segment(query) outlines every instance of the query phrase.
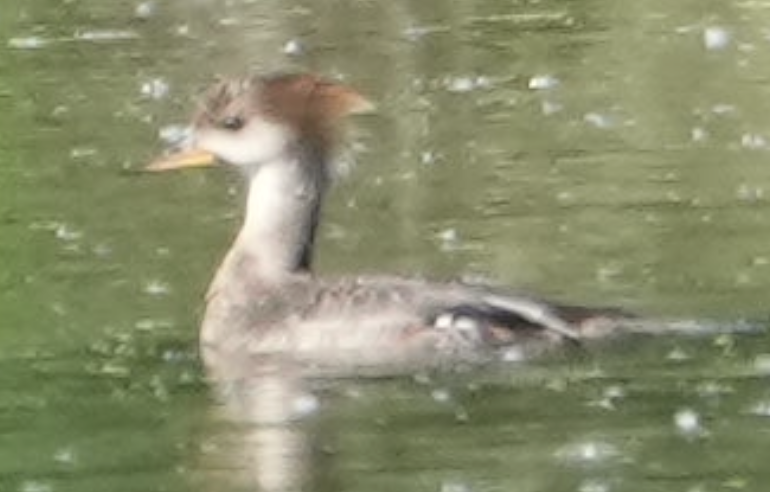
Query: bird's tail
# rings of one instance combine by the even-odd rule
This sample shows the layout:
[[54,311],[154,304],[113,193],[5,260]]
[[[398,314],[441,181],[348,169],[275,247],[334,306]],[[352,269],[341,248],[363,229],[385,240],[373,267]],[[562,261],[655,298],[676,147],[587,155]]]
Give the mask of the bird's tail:
[[718,321],[697,319],[675,318],[652,318],[639,316],[617,309],[599,309],[570,306],[558,306],[555,311],[571,324],[579,334],[581,340],[601,339],[630,334],[655,335],[664,335],[668,334],[688,336],[705,336],[732,333],[757,333],[766,331],[768,323],[760,320],[743,319],[728,321]]

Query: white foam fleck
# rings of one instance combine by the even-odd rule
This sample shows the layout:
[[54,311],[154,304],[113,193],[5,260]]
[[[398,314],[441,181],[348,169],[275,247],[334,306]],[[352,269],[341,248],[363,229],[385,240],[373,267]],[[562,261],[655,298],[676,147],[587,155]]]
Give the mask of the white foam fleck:
[[456,92],[460,93],[464,92],[468,92],[474,89],[473,79],[469,77],[457,77],[451,79],[446,82],[447,89],[451,92]]
[[458,76],[445,79],[444,85],[448,91],[458,93],[464,93],[479,89],[487,88],[492,84],[489,78],[485,76]]
[[567,445],[556,451],[556,457],[564,461],[575,464],[584,465],[588,465],[602,463],[619,457],[620,451],[613,445],[609,443],[600,441],[586,441]]
[[151,279],[144,284],[143,288],[143,292],[149,295],[154,296],[160,296],[167,295],[171,291],[170,287],[167,283],[162,281],[158,279]]
[[152,1],[145,1],[138,4],[135,9],[134,12],[135,17],[139,19],[146,20],[154,16],[156,12],[157,8],[156,2]]
[[719,103],[714,105],[711,109],[712,113],[719,115],[724,115],[731,114],[736,112],[736,108],[734,105],[725,103]]
[[54,461],[60,464],[65,465],[72,465],[76,464],[77,460],[77,456],[74,450],[70,447],[66,447],[56,450],[53,456]]
[[305,393],[293,399],[292,404],[292,413],[294,418],[300,418],[316,414],[320,408],[320,403],[317,397],[310,393]]
[[699,437],[704,435],[708,432],[702,427],[700,416],[696,411],[688,408],[677,410],[673,418],[676,429],[679,433],[686,437]]
[[446,403],[452,400],[451,393],[447,389],[443,388],[436,388],[431,391],[431,396],[434,401],[441,403]]
[[500,357],[502,361],[507,362],[520,362],[526,360],[525,352],[522,348],[513,346],[512,347],[508,347],[503,350]]
[[691,140],[694,142],[703,142],[708,138],[708,134],[706,130],[700,127],[696,127],[691,130]]
[[753,365],[756,372],[761,375],[770,375],[770,354],[758,354],[754,359]]
[[159,100],[165,98],[170,92],[170,84],[162,78],[157,77],[146,81],[141,84],[140,91],[143,97],[155,100]]
[[749,413],[756,416],[763,417],[770,417],[770,400],[764,400],[756,403],[749,409]]
[[731,33],[724,28],[719,26],[709,26],[704,29],[703,34],[703,43],[706,49],[711,50],[720,50],[725,48],[731,43]]
[[77,230],[66,224],[60,224],[55,230],[55,234],[56,238],[66,242],[74,241],[79,239],[83,236],[82,232]]
[[9,48],[27,50],[40,49],[50,44],[51,40],[38,36],[28,36],[24,37],[20,37],[10,38],[7,43]]
[[736,192],[736,196],[740,201],[749,202],[754,202],[762,200],[764,197],[764,190],[761,186],[751,185],[747,183],[743,183],[738,186]]
[[458,248],[460,244],[460,240],[459,235],[456,229],[452,228],[448,228],[438,233],[437,237],[441,243],[440,247],[442,251],[450,251],[454,250]]
[[578,488],[578,492],[609,492],[611,489],[609,484],[605,481],[597,479],[587,479],[579,484]]
[[96,42],[103,41],[115,41],[136,39],[140,37],[137,32],[128,30],[87,30],[75,33],[73,39],[83,41],[92,41]]
[[75,147],[70,150],[70,157],[73,159],[78,160],[94,156],[98,153],[97,149],[92,147]]
[[179,146],[190,140],[192,137],[192,128],[186,125],[173,124],[164,126],[159,130],[158,135],[159,137],[165,144],[173,146]]
[[612,120],[607,116],[597,112],[590,112],[584,115],[583,120],[587,123],[596,128],[603,129],[609,128],[613,126]]
[[536,75],[531,77],[528,82],[528,88],[534,90],[543,90],[555,88],[560,83],[559,79],[552,75],[546,74],[542,74],[540,75]]
[[680,348],[673,348],[666,356],[666,360],[677,361],[685,361],[690,359],[692,357]]
[[767,148],[767,142],[765,138],[761,135],[756,134],[752,133],[746,133],[741,136],[741,145],[745,148],[755,150],[759,150]]
[[152,330],[169,328],[173,326],[173,322],[169,320],[165,319],[160,319],[144,318],[136,321],[134,325],[137,330],[148,331],[152,331]]
[[28,480],[23,482],[22,482],[19,488],[19,492],[51,492],[54,490],[51,484],[45,482],[34,480]]
[[283,53],[289,56],[297,56],[302,55],[305,51],[303,44],[297,39],[291,39],[285,43],[282,49]]
[[439,492],[472,492],[472,487],[468,484],[464,482],[456,480],[449,480],[441,483],[439,490]]
[[541,110],[543,114],[547,116],[555,114],[561,112],[563,109],[563,104],[553,101],[545,100],[547,101],[542,101],[541,106]]
[[424,165],[431,165],[435,163],[437,158],[437,154],[431,150],[427,150],[420,153],[420,163]]

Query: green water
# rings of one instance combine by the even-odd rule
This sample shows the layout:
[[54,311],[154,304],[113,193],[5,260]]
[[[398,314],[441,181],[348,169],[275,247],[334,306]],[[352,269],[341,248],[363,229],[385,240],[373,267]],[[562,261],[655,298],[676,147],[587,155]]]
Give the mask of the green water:
[[[296,459],[296,470],[313,469],[308,490],[414,491],[763,491],[768,481],[770,426],[770,340],[766,334],[628,341],[562,357],[435,381],[341,381],[317,393],[320,410],[281,437],[254,435],[221,422],[197,362],[196,331],[206,284],[237,226],[242,195],[237,176],[221,170],[152,177],[135,172],[161,149],[159,129],[186,121],[198,92],[218,73],[281,69],[308,69],[343,78],[378,102],[378,114],[360,119],[352,128],[355,166],[341,179],[327,209],[318,259],[320,272],[396,271],[441,277],[482,276],[561,299],[620,306],[651,314],[732,322],[767,318],[770,266],[767,182],[770,177],[770,5],[763,2],[461,1],[168,1],[151,4],[96,0],[53,1],[5,0],[0,21],[0,415],[0,492],[254,490],[254,463],[282,452],[264,443],[306,442],[316,450]],[[162,81],[158,98],[145,88],[155,79]]]

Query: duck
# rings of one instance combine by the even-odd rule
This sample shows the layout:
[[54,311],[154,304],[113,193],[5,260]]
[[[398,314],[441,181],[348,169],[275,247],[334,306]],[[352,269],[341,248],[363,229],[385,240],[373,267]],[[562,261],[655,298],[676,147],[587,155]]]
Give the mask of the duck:
[[280,361],[307,376],[393,376],[429,370],[450,370],[498,361],[527,359],[557,347],[578,347],[587,340],[613,335],[618,326],[636,317],[618,309],[594,308],[555,303],[499,286],[459,281],[442,282],[387,274],[328,277],[317,274],[312,267],[313,253],[325,198],[332,184],[334,153],[342,139],[343,123],[353,115],[373,111],[373,103],[351,86],[310,73],[286,73],[266,75],[251,74],[217,81],[204,94],[192,120],[190,141],[181,148],[148,164],[147,171],[158,172],[223,164],[238,168],[248,184],[243,224],[210,283],[200,330],[200,353],[210,376],[219,381],[238,381],[254,376],[262,368]]

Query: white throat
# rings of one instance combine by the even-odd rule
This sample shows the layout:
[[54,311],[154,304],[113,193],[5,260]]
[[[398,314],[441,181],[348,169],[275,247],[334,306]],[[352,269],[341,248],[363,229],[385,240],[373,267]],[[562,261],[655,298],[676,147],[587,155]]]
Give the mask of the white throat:
[[247,255],[256,262],[259,277],[277,277],[309,268],[315,230],[320,210],[324,184],[314,173],[314,166],[323,165],[315,162],[303,162],[300,156],[282,156],[282,158],[262,165],[250,179],[245,220],[234,248]]

